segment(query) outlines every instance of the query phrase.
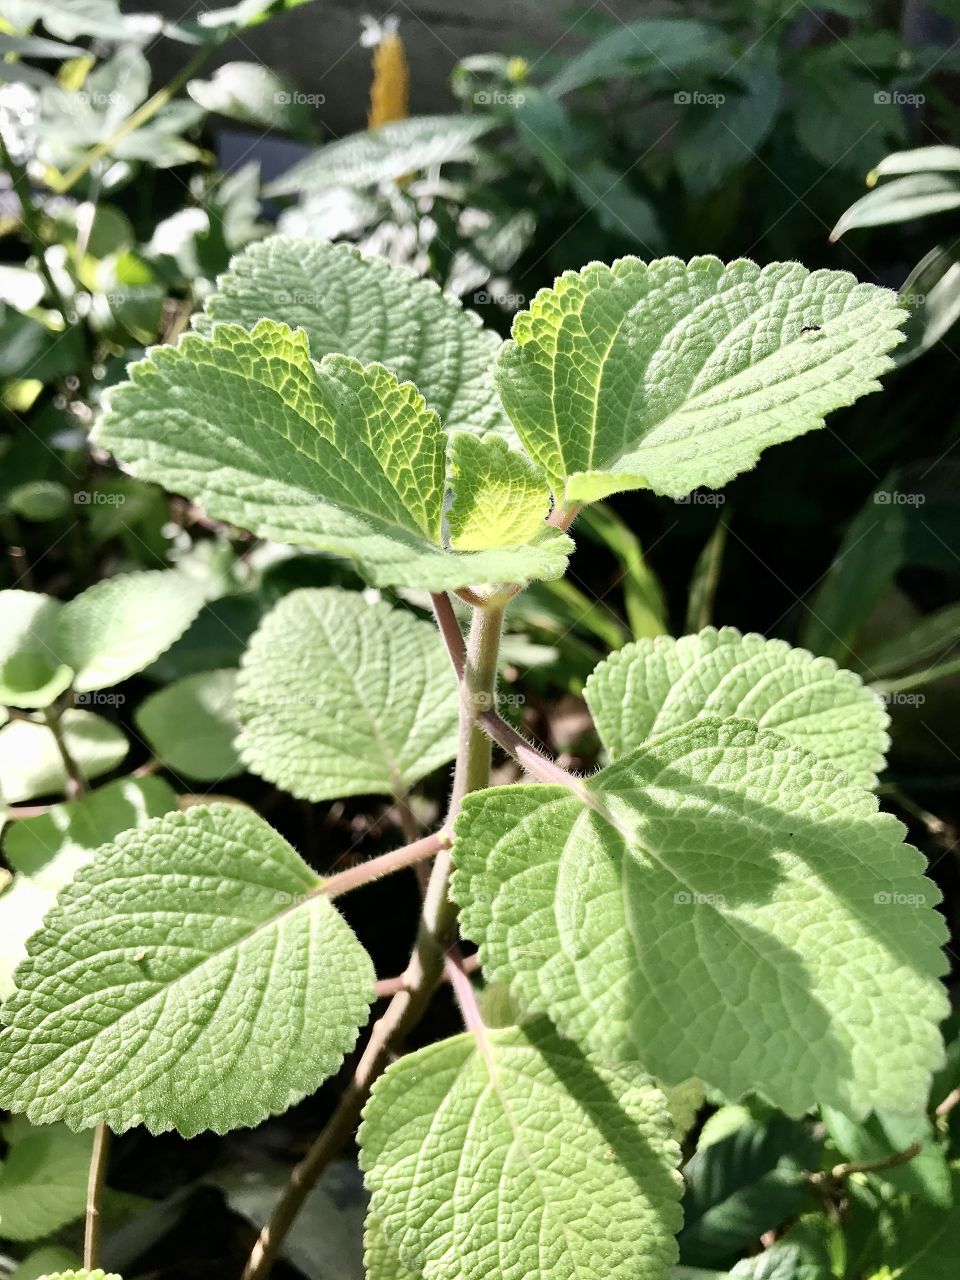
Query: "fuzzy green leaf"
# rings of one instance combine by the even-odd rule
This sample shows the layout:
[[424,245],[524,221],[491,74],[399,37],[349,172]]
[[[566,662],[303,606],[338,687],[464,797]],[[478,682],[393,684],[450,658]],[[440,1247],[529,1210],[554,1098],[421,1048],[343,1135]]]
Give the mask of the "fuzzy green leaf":
[[824,415],[879,387],[876,378],[893,364],[886,353],[900,340],[898,325],[905,317],[893,293],[832,270],[809,272],[797,264],[774,263],[763,269],[744,259],[725,265],[710,256],[688,262],[668,257],[648,265],[634,257],[563,274],[552,289],[543,289],[513,323],[513,340],[501,349],[496,378],[508,413],[529,453],[548,472],[557,495],[567,502],[591,501],[624,489],[645,488],[678,499],[700,486],[719,487],[756,463],[763,449],[823,425]]
[[753,633],[743,635],[733,627],[711,628],[677,639],[664,636],[631,643],[601,662],[589,678],[584,693],[602,740],[615,760],[650,738],[700,716],[749,718],[842,769],[860,786],[875,787],[889,741],[886,729],[889,718],[879,699],[850,671],[838,668],[833,661]]
[[[35,797],[65,791],[68,779],[52,733],[45,724],[24,720],[14,720],[0,728],[0,797],[10,805]],[[122,730],[101,717],[85,710],[68,709],[63,715],[61,722],[69,752],[88,782],[117,767],[127,754],[128,744]]]
[[701,719],[650,741],[583,784],[583,797],[556,786],[512,786],[468,797],[456,828],[454,893],[465,933],[480,944],[484,972],[494,981],[508,981],[522,1006],[552,1015],[559,1029],[597,1054],[641,1063],[669,1084],[694,1075],[733,1098],[755,1091],[792,1115],[822,1101],[858,1118],[872,1108],[921,1109],[943,1051],[937,1024],[948,1012],[942,987],[944,922],[933,909],[940,892],[922,875],[923,857],[902,842],[904,827],[834,767],[747,721]]
[[74,671],[73,687],[81,692],[109,687],[142,670],[175,642],[192,623],[204,603],[205,593],[201,582],[175,570],[157,570],[122,574],[95,584],[66,604],[58,616],[55,645],[58,653]]
[[588,1275],[614,1280],[664,1280],[677,1255],[673,1235],[680,1223],[678,1155],[662,1093],[637,1071],[589,1062],[572,1042],[562,1040],[544,1019],[524,1026],[459,1035],[408,1055],[391,1065],[374,1087],[360,1131],[361,1162],[371,1194],[371,1210],[404,1267],[432,1280],[567,1280]]
[[1,1008],[5,1027],[0,1036],[0,1105],[42,1124],[61,1119],[76,1130],[104,1121],[117,1133],[140,1123],[154,1133],[175,1128],[184,1136],[257,1124],[313,1092],[338,1065],[353,1043],[374,992],[371,960],[320,887],[318,878],[278,834],[246,808],[218,804],[164,816],[100,849],[94,862],[80,871],[29,944],[29,957],[16,972],[17,989]]
[[379,1220],[372,1214],[367,1214],[364,1234],[364,1266],[367,1280],[417,1280],[416,1274],[404,1267],[396,1251],[384,1234]]
[[544,530],[544,522],[550,510],[550,488],[544,472],[523,455],[510,450],[505,440],[495,435],[480,439],[459,432],[451,442],[450,461],[455,496],[448,514],[451,545],[461,550],[481,550],[533,541]]
[[49,1235],[83,1215],[91,1147],[90,1136],[76,1134],[60,1125],[34,1128],[18,1117],[4,1126],[3,1136],[8,1148],[0,1166],[0,1236],[8,1240],[33,1241]]
[[265,319],[250,332],[230,324],[215,325],[209,339],[186,334],[176,347],[156,347],[148,358],[130,367],[130,380],[111,392],[110,407],[96,430],[97,443],[111,449],[139,475],[194,498],[213,516],[273,539],[355,558],[362,572],[376,585],[411,585],[437,591],[479,582],[560,576],[570,548],[570,540],[547,528],[535,545],[482,552],[453,552],[441,546],[446,438],[437,417],[410,383],[401,384],[380,364],[363,365],[347,356],[327,355],[317,364],[311,360],[306,333]]
[[468,311],[434,284],[377,257],[364,256],[351,244],[273,236],[253,245],[234,258],[205,309],[193,320],[198,332],[209,333],[214,322],[231,322],[250,329],[265,315],[306,331],[313,358],[339,352],[364,362],[379,361],[403,381],[412,381],[448,431],[462,429],[478,434],[493,431],[515,437],[493,384],[490,367],[502,342],[497,334],[482,327],[476,312]]
[[72,673],[57,655],[55,636],[58,615],[62,607],[59,601],[37,592],[10,589],[0,592],[0,704],[25,708],[40,708],[48,706],[68,687]]
[[455,677],[437,628],[383,602],[368,603],[357,592],[307,588],[289,593],[265,618],[244,656],[237,692],[237,709],[242,728],[237,747],[250,770],[301,798],[317,801],[357,794],[402,794],[414,783],[454,757],[457,743],[458,696]]
[[154,693],[141,704],[135,715],[137,727],[158,758],[174,771],[187,777],[215,783],[242,772],[243,765],[233,743],[238,730],[234,703],[237,672],[232,670],[213,670],[187,676],[170,684]]

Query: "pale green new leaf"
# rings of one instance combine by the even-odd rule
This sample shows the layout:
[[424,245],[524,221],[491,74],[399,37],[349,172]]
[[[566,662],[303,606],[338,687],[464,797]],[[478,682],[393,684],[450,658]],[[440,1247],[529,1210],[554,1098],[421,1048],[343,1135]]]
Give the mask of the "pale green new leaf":
[[821,1102],[859,1118],[872,1108],[921,1110],[943,1051],[937,1024],[948,1011],[942,987],[944,922],[932,908],[940,897],[917,851],[902,844],[903,826],[835,767],[748,721],[703,719],[658,736],[583,784],[581,796],[556,786],[510,786],[468,797],[456,828],[454,893],[466,935],[479,943],[484,972],[494,981],[508,981],[522,1006],[550,1014],[560,1030],[600,1056],[641,1063],[669,1085],[694,1075],[732,1099],[754,1091],[792,1115]]
[[334,186],[360,186],[398,179],[412,172],[455,161],[470,162],[476,159],[476,141],[495,126],[496,120],[488,116],[477,114],[420,116],[388,123],[376,129],[352,134],[328,144],[296,165],[265,188],[266,195],[284,195],[301,192],[314,192]]
[[494,435],[481,439],[459,432],[450,443],[450,463],[454,497],[448,515],[452,545],[462,550],[478,550],[533,541],[542,530],[550,508],[550,488],[543,471],[522,454],[510,450],[505,440]]
[[301,798],[317,801],[357,794],[403,794],[411,785],[451,759],[457,750],[458,685],[436,627],[384,602],[368,603],[358,592],[308,588],[290,592],[263,620],[244,657],[237,689],[237,712],[242,728],[237,745],[244,763],[254,772]]
[[[0,728],[0,796],[5,803],[14,804],[39,796],[65,791],[68,779],[51,730],[43,723],[24,720],[14,720]],[[113,724],[92,712],[69,708],[63,715],[61,722],[69,752],[88,782],[117,767],[127,754],[128,744],[123,732]]]
[[58,614],[62,606],[59,601],[38,592],[11,589],[0,592],[0,704],[25,708],[40,708],[48,706],[68,687],[72,673],[59,657],[56,650],[55,633]]
[[202,781],[217,782],[242,772],[243,765],[234,745],[239,726],[236,719],[235,702],[236,670],[223,669],[194,674],[173,682],[148,697],[134,713],[137,727],[158,758],[177,773]]
[[2,1128],[7,1150],[0,1166],[0,1238],[19,1241],[33,1241],[49,1235],[83,1215],[91,1147],[90,1135],[75,1134],[61,1124],[34,1128],[18,1116]]
[[663,1094],[640,1072],[592,1061],[542,1019],[523,1026],[463,1034],[409,1054],[390,1066],[374,1087],[360,1131],[361,1163],[371,1195],[371,1211],[405,1268],[432,1280],[571,1280],[585,1275],[610,1280],[664,1280],[677,1253],[673,1235],[680,1225],[678,1155]]
[[597,263],[563,275],[513,320],[513,341],[501,348],[496,378],[505,407],[530,455],[546,469],[558,497],[567,502],[591,501],[622,489],[645,488],[678,499],[700,486],[719,487],[756,463],[763,449],[823,425],[824,415],[879,387],[876,378],[893,364],[886,353],[900,340],[898,326],[905,316],[892,292],[858,282],[846,272],[809,271],[794,263],[774,263],[762,269],[745,259],[725,265],[711,256],[685,262],[669,257],[649,264],[627,257],[609,266]]
[[250,329],[265,315],[306,331],[314,359],[334,352],[384,364],[402,381],[412,381],[448,431],[463,429],[479,434],[490,430],[515,438],[500,402],[489,370],[502,342],[497,334],[484,328],[475,312],[465,310],[456,299],[442,293],[436,284],[377,257],[362,255],[352,244],[274,235],[251,246],[232,260],[229,271],[218,280],[217,291],[193,321],[198,332],[209,333],[214,322],[231,322]]
[[95,584],[63,606],[57,621],[56,648],[75,673],[72,683],[80,693],[112,686],[142,670],[175,642],[195,619],[205,601],[205,591],[200,581],[175,570],[150,570],[118,575]]
[[187,334],[176,347],[156,347],[148,358],[130,367],[130,380],[111,392],[110,408],[96,430],[97,443],[111,449],[139,475],[194,498],[213,516],[268,538],[353,557],[374,585],[411,585],[438,591],[474,582],[505,581],[563,574],[570,540],[547,528],[535,545],[482,552],[453,552],[441,546],[446,438],[437,417],[410,383],[401,384],[383,366],[329,354],[318,364],[311,360],[306,333],[266,319],[250,332],[230,324],[215,325],[209,339]]
[[833,661],[790,646],[782,641],[726,627],[719,630],[710,627],[679,639],[663,636],[631,643],[598,664],[583,690],[601,738],[615,760],[639,746],[647,739],[700,716],[748,718],[844,770],[857,785],[874,788],[889,740],[886,730],[889,718],[880,700],[850,671],[838,668]]
[[249,809],[216,803],[164,816],[100,849],[94,862],[80,871],[29,943],[29,956],[16,973],[16,990],[1,1008],[4,1029],[0,1035],[0,1105],[42,1124],[62,1119],[75,1130],[105,1122],[117,1133],[141,1123],[154,1133],[174,1128],[185,1136],[258,1124],[316,1090],[352,1046],[373,994],[373,968],[367,955],[320,886],[319,879],[282,838]]

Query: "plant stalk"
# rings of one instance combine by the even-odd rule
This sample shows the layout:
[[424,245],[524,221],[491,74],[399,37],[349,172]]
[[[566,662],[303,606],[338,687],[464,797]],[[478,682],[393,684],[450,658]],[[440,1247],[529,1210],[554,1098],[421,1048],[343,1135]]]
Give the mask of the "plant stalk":
[[415,865],[449,846],[450,838],[446,831],[441,830],[394,850],[330,876],[323,882],[321,890],[325,895],[334,898],[377,879],[406,867]]
[[[270,1218],[259,1235],[242,1275],[242,1280],[264,1280],[273,1267],[288,1231],[322,1172],[353,1133],[373,1084],[386,1066],[393,1051],[421,1017],[444,974],[444,956],[455,941],[456,910],[447,893],[452,866],[448,847],[439,847],[424,898],[417,941],[409,963],[383,1015],[376,1022],[351,1079],[331,1117],[291,1176]],[[463,653],[459,744],[449,810],[443,830],[449,830],[465,793],[489,785],[491,741],[476,723],[476,707],[495,707],[497,666],[504,605],[486,605],[475,610],[466,648],[448,596],[434,597],[439,624],[451,653]]]

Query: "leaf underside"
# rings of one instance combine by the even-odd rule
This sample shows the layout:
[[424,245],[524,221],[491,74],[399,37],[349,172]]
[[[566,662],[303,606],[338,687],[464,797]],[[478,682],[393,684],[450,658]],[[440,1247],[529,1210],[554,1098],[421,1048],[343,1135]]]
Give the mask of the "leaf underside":
[[551,1015],[559,1029],[596,1054],[639,1063],[670,1085],[695,1075],[733,1099],[753,1091],[794,1116],[821,1102],[858,1118],[872,1108],[921,1109],[943,1052],[937,1024],[947,1013],[942,987],[944,924],[933,908],[940,893],[922,874],[922,855],[902,843],[903,827],[833,767],[746,721],[702,719],[649,741],[587,783],[589,806],[565,788],[517,785],[468,797],[456,828],[454,892],[466,935],[478,943],[487,978],[508,982],[523,1007]]
[[436,627],[384,602],[368,603],[358,592],[307,588],[290,592],[264,619],[245,653],[237,693],[237,707],[242,729],[237,746],[249,769],[301,798],[317,801],[358,794],[399,794],[456,755],[458,702],[456,679]]
[[501,344],[500,335],[483,328],[475,312],[465,310],[457,300],[442,293],[436,284],[379,258],[365,256],[352,244],[273,236],[253,245],[233,259],[228,272],[218,280],[216,292],[193,321],[198,332],[209,334],[214,322],[229,322],[250,329],[265,315],[306,331],[314,358],[337,352],[366,362],[380,361],[400,379],[416,385],[447,431],[464,430],[479,434],[492,431],[514,438],[514,433],[500,403],[489,369]]
[[878,388],[877,377],[893,365],[887,353],[901,338],[898,327],[905,317],[892,292],[859,282],[846,272],[808,271],[794,263],[774,263],[762,269],[744,259],[725,265],[711,256],[684,262],[668,257],[649,264],[626,257],[609,266],[593,262],[578,272],[566,272],[513,320],[513,340],[502,347],[495,376],[505,407],[528,453],[547,470],[556,493],[569,502],[592,501],[617,491],[642,487],[678,499],[700,486],[719,487],[755,464],[763,449],[821,426],[825,415]]
[[613,653],[596,667],[583,690],[601,739],[615,760],[659,733],[679,727],[698,716],[743,718],[752,720],[842,769],[857,785],[874,788],[889,742],[886,712],[882,704],[854,673],[839,667],[831,660],[754,633],[742,634],[733,627],[723,627],[676,639],[666,636],[639,640]]
[[664,1280],[677,1255],[673,1235],[680,1223],[678,1155],[662,1093],[640,1072],[590,1062],[543,1019],[523,1026],[460,1035],[405,1056],[390,1067],[374,1087],[360,1131],[361,1162],[371,1194],[371,1213],[404,1268],[433,1280],[568,1280],[589,1274],[621,1280]]
[[535,544],[476,552],[454,552],[441,546],[446,439],[438,418],[411,383],[400,383],[385,367],[334,354],[312,362],[305,332],[263,319],[250,332],[231,324],[214,325],[209,338],[186,334],[176,347],[159,347],[129,369],[129,381],[112,391],[109,408],[96,429],[97,442],[115,453],[138,475],[199,501],[208,514],[261,536],[353,558],[373,585],[410,585],[439,591],[476,583],[559,576],[564,570],[571,541],[546,525]]
[[80,871],[28,946],[29,957],[15,973],[16,991],[1,1007],[5,1027],[0,1036],[0,1105],[42,1124],[61,1119],[76,1130],[105,1121],[116,1133],[141,1123],[154,1133],[174,1128],[184,1135],[255,1125],[314,1091],[352,1047],[373,995],[372,962],[327,897],[318,893],[318,878],[277,833],[248,809],[217,804],[168,815],[101,848],[94,862]]

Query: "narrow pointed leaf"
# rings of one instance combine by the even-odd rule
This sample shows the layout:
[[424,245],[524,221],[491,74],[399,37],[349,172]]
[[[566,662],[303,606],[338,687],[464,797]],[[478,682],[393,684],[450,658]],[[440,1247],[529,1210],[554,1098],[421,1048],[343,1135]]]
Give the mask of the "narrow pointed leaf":
[[265,319],[250,332],[230,324],[215,325],[209,339],[187,334],[176,347],[160,347],[130,369],[130,381],[112,391],[109,411],[97,426],[97,439],[141,476],[195,499],[212,516],[266,537],[354,558],[375,585],[412,585],[436,591],[478,582],[560,576],[571,545],[567,538],[547,528],[534,545],[461,554],[441,546],[446,438],[437,417],[410,383],[401,384],[381,364],[362,365],[352,358],[328,354],[318,365],[311,360],[306,333]]
[[153,1133],[175,1128],[185,1136],[258,1124],[315,1090],[352,1046],[373,994],[372,963],[328,898],[318,891],[319,879],[280,836],[248,809],[219,804],[165,816],[106,845],[61,894],[15,976],[16,992],[3,1004],[0,1040],[0,1105],[42,1124],[61,1119],[76,1130],[104,1121],[116,1132],[142,1123]]
[[668,1085],[695,1075],[733,1099],[754,1091],[794,1116],[821,1102],[859,1118],[872,1108],[921,1109],[943,1051],[937,1024],[948,1012],[942,987],[944,924],[933,908],[940,896],[916,850],[902,844],[903,827],[834,767],[747,721],[702,719],[654,738],[584,784],[584,797],[554,786],[515,786],[469,796],[456,828],[454,893],[466,935],[479,943],[484,971],[491,980],[508,981],[522,1006],[552,1015],[559,1029],[598,1055],[642,1063]]
[[501,343],[499,335],[482,327],[476,312],[466,311],[456,299],[442,293],[434,283],[374,256],[363,256],[353,245],[272,235],[235,257],[205,309],[193,320],[197,330],[208,335],[214,322],[229,322],[250,329],[265,315],[305,330],[314,359],[337,351],[366,363],[378,360],[402,381],[413,381],[446,430],[514,434],[493,385],[491,366]]
[[834,661],[753,633],[743,635],[733,627],[711,628],[677,639],[664,636],[629,644],[600,663],[587,682],[585,695],[602,741],[616,760],[651,737],[701,716],[749,718],[842,769],[860,786],[875,787],[889,741],[886,728],[889,719],[881,702],[852,671],[838,669]]
[[332,589],[303,589],[289,593],[265,618],[245,654],[237,691],[237,710],[243,728],[237,743],[244,762],[254,772],[299,797],[316,801],[357,794],[403,794],[411,785],[451,759],[457,750],[458,688],[443,642],[434,626],[383,602],[370,603],[357,593]]
[[513,322],[513,340],[501,349],[496,377],[506,409],[528,453],[547,470],[556,492],[569,502],[591,501],[622,489],[645,488],[678,499],[700,486],[719,487],[756,463],[763,449],[823,425],[824,415],[879,387],[876,378],[893,364],[887,353],[901,338],[897,327],[905,316],[892,292],[858,282],[849,274],[832,271],[809,272],[797,264],[775,263],[763,269],[744,259],[725,265],[710,256],[685,263],[671,257],[647,264],[633,257],[562,274],[552,289],[543,289]]
[[391,1065],[375,1086],[360,1130],[361,1162],[371,1194],[371,1211],[404,1267],[431,1280],[565,1280],[588,1275],[618,1280],[665,1280],[676,1253],[673,1235],[680,1223],[678,1153],[662,1093],[642,1073],[589,1061],[572,1043],[562,1040],[544,1019],[523,1026],[461,1035],[410,1054]]

